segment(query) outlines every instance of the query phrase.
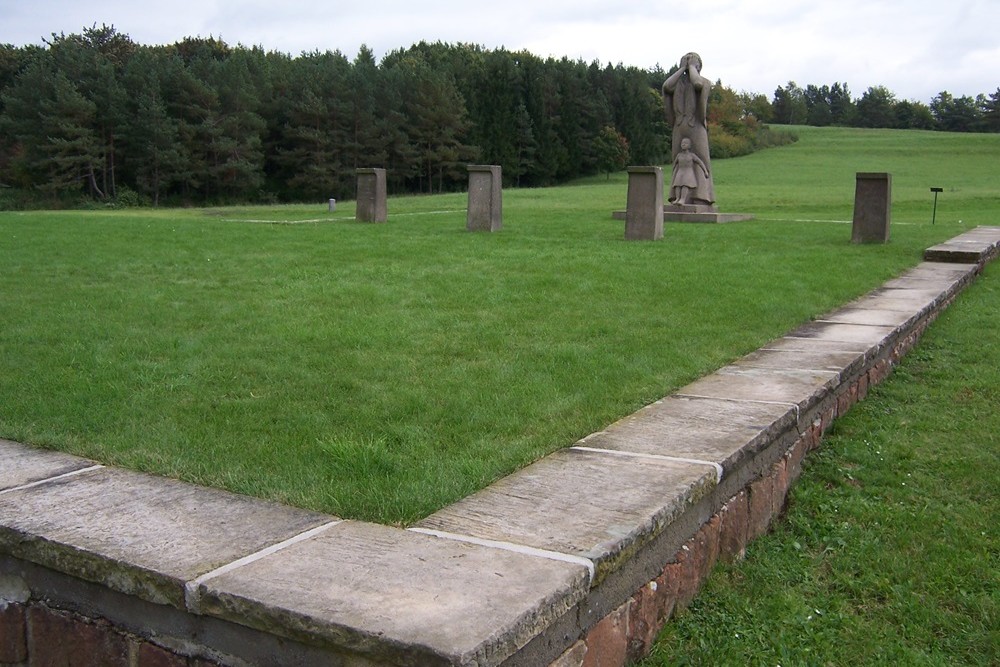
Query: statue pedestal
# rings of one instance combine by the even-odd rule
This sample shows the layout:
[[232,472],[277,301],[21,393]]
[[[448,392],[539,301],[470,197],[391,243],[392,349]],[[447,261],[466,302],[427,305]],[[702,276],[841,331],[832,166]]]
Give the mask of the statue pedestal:
[[[751,214],[737,213],[720,213],[714,205],[687,205],[665,204],[663,222],[719,223],[725,223],[752,220],[755,216]],[[613,211],[612,218],[616,220],[626,220],[626,211]]]
[[714,205],[680,205],[671,203],[664,206],[664,220],[672,222],[723,223],[751,220],[755,217],[751,214],[731,213],[720,213]]

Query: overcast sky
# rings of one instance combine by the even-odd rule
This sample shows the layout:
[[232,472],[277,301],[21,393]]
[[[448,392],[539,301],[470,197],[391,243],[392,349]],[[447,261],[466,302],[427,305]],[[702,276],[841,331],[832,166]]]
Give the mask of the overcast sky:
[[39,44],[53,33],[77,33],[92,25],[111,25],[140,44],[169,44],[189,36],[217,37],[232,45],[256,46],[297,55],[304,51],[338,50],[353,59],[362,43],[371,48],[377,58],[420,41],[477,44],[490,48],[525,49],[541,57],[551,56],[651,68],[657,64],[668,70],[686,51],[699,51],[704,63],[703,74],[736,90],[771,95],[792,79],[800,85],[846,82],[856,99],[870,86],[884,85],[900,98],[927,103],[944,89],[956,96],[994,93],[1000,86],[1000,0],[628,0],[463,0],[455,3],[441,0],[105,0],[0,0],[0,42],[16,45]]

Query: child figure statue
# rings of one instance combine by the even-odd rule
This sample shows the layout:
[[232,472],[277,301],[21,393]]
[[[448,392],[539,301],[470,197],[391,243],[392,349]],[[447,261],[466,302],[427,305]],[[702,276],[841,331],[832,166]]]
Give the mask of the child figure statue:
[[680,149],[674,160],[669,201],[677,205],[689,205],[692,192],[697,192],[700,183],[710,180],[709,171],[704,163],[696,154],[691,151],[691,142],[687,137],[681,140]]

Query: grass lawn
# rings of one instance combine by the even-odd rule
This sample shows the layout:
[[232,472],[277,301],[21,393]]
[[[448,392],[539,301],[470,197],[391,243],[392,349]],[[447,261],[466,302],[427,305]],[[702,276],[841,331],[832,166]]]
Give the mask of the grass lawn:
[[[727,225],[668,225],[661,243],[626,242],[610,212],[624,207],[627,183],[623,174],[556,188],[504,192],[504,230],[493,235],[465,232],[465,194],[390,198],[386,225],[355,224],[350,202],[329,214],[325,205],[206,209],[0,213],[0,436],[129,467],[360,519],[402,524],[413,521],[554,450],[559,449],[919,263],[924,248],[980,224],[997,224],[1000,135],[799,128],[799,143],[712,165],[722,211],[756,213],[757,221]],[[892,241],[887,245],[853,246],[848,241],[857,171],[891,171],[894,197]],[[942,186],[935,226],[931,224],[931,186]]]
[[993,265],[930,329],[893,375],[837,423],[821,449],[806,459],[803,476],[792,490],[788,515],[771,534],[751,544],[744,563],[717,569],[691,607],[666,626],[646,667],[684,665],[996,665],[1000,652],[1000,477],[1000,337],[1000,266]]

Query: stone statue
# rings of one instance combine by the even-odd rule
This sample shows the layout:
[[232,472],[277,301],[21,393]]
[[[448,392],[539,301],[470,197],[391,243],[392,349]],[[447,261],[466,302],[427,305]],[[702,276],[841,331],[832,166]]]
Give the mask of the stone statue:
[[[694,205],[711,206],[715,203],[714,186],[711,173],[707,125],[707,102],[711,86],[709,80],[701,76],[702,60],[697,53],[688,53],[681,58],[679,69],[669,76],[662,85],[662,92],[667,120],[672,128],[672,159],[675,165],[669,200],[678,205]],[[682,144],[686,139],[689,144],[689,149],[698,162],[685,156],[681,158],[683,164],[681,169],[677,165],[678,157],[683,151]],[[679,178],[685,179],[684,183],[673,182]]]
[[691,151],[691,140],[686,137],[681,140],[681,150],[676,156],[674,160],[669,201],[677,205],[687,205],[691,203],[691,193],[697,191],[700,183],[711,182],[711,178],[708,168],[700,158]]

